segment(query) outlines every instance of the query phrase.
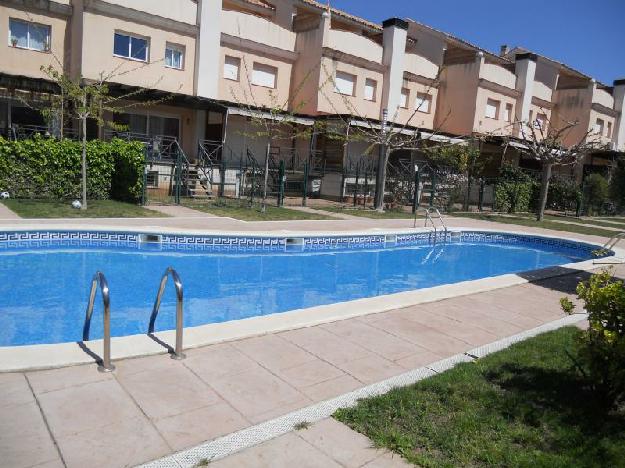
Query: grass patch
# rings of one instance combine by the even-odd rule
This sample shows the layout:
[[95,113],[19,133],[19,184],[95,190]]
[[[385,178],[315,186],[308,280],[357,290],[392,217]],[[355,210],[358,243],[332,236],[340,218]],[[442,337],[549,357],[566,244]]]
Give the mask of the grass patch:
[[342,207],[336,206],[325,206],[323,207],[314,207],[317,209],[331,212],[368,218],[373,219],[414,219],[414,214],[408,212],[396,210],[380,212],[376,210],[367,208],[351,208],[346,206]]
[[334,417],[369,437],[377,447],[384,447],[395,451],[414,464],[433,467],[474,466],[533,466],[556,467],[581,466],[625,466],[625,410],[607,415],[599,411],[586,382],[573,368],[570,354],[575,355],[574,341],[580,331],[572,326],[535,337],[472,363],[463,363],[448,371],[408,387],[394,390],[382,396],[363,400],[354,408],[338,410]]
[[229,217],[246,221],[268,221],[291,220],[309,220],[334,219],[330,217],[313,213],[309,213],[291,209],[267,205],[264,214],[261,210],[260,204],[255,204],[251,207],[249,207],[247,200],[227,200],[205,201],[186,200],[181,202],[186,207],[205,212],[218,216]]
[[2,201],[2,203],[22,218],[116,218],[145,217],[167,217],[164,214],[135,205],[111,200],[89,200],[87,206],[87,210],[74,209],[71,205],[70,201],[11,199]]
[[539,222],[533,218],[524,216],[503,216],[481,213],[451,213],[450,216],[461,217],[494,222],[524,226],[541,228],[559,231],[571,232],[580,234],[593,235],[605,237],[612,237],[616,231],[605,230],[598,227],[559,223],[550,219]]

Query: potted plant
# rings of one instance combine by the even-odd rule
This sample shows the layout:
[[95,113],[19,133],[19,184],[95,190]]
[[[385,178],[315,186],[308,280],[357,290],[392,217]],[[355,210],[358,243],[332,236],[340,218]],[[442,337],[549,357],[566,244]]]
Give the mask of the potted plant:
[[11,43],[13,47],[17,47],[18,41],[19,40],[15,37],[11,37]]

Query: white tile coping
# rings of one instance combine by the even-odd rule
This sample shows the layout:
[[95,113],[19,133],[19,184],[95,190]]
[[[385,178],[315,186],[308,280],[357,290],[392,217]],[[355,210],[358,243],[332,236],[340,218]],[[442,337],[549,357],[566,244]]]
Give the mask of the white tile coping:
[[[523,284],[540,279],[558,276],[569,273],[573,270],[588,271],[598,267],[593,259],[521,274],[509,274],[366,298],[226,322],[209,324],[193,327],[186,327],[184,331],[184,349],[198,347],[255,336],[317,325],[421,304]],[[54,368],[95,362],[76,342],[0,347],[0,372],[11,372]],[[72,227],[49,225],[44,226],[1,226],[0,231],[18,231],[41,230],[129,232],[203,235],[242,236],[241,233],[231,232],[170,229],[147,226],[140,228],[121,228],[113,229],[109,226]],[[144,334],[111,338],[111,356],[113,360],[166,353],[166,349]],[[346,233],[271,231],[264,231],[242,234],[246,236],[332,236],[384,234],[400,234],[430,231],[423,228],[406,230],[373,228]],[[497,229],[449,228],[450,232],[466,231],[489,232],[536,236],[599,245],[577,239]],[[173,345],[175,341],[175,331],[170,330],[154,333],[163,342]],[[103,341],[99,339],[85,343],[93,353],[102,356]],[[625,256],[625,250],[613,249],[617,255]]]
[[450,369],[460,362],[470,362],[494,352],[502,350],[513,344],[531,337],[569,325],[572,325],[586,318],[587,314],[575,314],[563,318],[506,338],[407,372],[322,402],[300,409],[274,419],[218,438],[197,446],[142,465],[141,468],[182,468],[193,467],[202,460],[214,461],[293,431],[298,423],[314,423],[330,416],[339,409],[351,407],[357,404],[358,400],[383,394],[395,388],[404,387]]

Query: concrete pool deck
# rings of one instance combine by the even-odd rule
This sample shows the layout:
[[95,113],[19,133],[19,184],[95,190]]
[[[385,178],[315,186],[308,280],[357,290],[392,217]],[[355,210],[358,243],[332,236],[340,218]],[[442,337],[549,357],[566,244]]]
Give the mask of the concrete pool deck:
[[[0,374],[0,466],[20,467],[89,466],[127,466],[147,462],[383,380],[564,317],[559,307],[559,297],[572,295],[576,283],[589,274],[578,270],[555,278],[300,329],[269,334],[188,350],[186,360],[176,362],[163,355],[116,361],[117,371],[101,375],[93,364],[42,371]],[[403,466],[401,460],[366,449],[358,435],[345,432],[343,426],[328,420],[314,425],[309,432],[298,431],[216,462],[214,466],[394,466]],[[411,220],[300,221],[249,223],[219,218],[200,217],[132,220],[65,220],[66,227],[104,225],[121,228],[151,224],[169,228],[252,231],[321,230],[342,231],[412,227]],[[512,226],[451,217],[448,225],[474,228],[510,230]],[[601,243],[604,238],[528,228],[523,231],[563,236]],[[345,440],[342,448],[327,441],[333,430]],[[34,225],[32,220],[1,220],[0,225]],[[37,227],[59,224],[59,220],[37,220]],[[622,276],[625,268],[616,265],[616,272]],[[358,455],[361,448],[367,455]]]

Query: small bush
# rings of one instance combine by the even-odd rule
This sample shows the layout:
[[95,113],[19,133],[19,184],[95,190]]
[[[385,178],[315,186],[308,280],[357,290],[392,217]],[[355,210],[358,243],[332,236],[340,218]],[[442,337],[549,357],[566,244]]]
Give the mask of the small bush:
[[617,164],[612,176],[609,187],[609,194],[611,199],[616,205],[619,212],[623,212],[625,209],[625,158],[622,157],[617,160]]
[[581,202],[582,197],[582,193],[579,186],[575,180],[560,178],[562,177],[552,177],[550,182],[547,203],[547,207],[554,210],[567,211],[571,211],[576,209],[579,202]]
[[[576,290],[579,298],[584,301],[585,309],[589,315],[589,328],[581,334],[579,344],[579,368],[589,378],[600,401],[606,409],[613,409],[623,402],[625,398],[625,288],[622,281],[614,279],[608,269],[598,274],[593,275],[588,282],[579,283]],[[564,297],[561,301],[563,310],[568,313],[573,313],[575,307],[570,300]]]
[[536,182],[528,175],[520,169],[512,166],[506,165],[501,169],[499,178],[495,187],[495,205],[497,210],[510,213],[525,212],[529,210],[531,206],[532,199],[534,195]]
[[[10,141],[0,137],[0,190],[9,192],[13,198],[42,199],[62,199],[79,198],[81,193],[81,166],[82,150],[79,142],[67,139],[61,140],[35,135],[32,139]],[[115,139],[109,142],[94,140],[87,142],[86,152],[87,162],[87,196],[91,199],[105,199],[112,198],[124,201],[135,202],[140,200],[143,186],[143,147],[141,143]]]
[[605,177],[599,174],[595,173],[587,177],[584,183],[583,204],[585,213],[588,215],[594,215],[601,214],[602,208],[608,197],[609,189],[609,185]]

